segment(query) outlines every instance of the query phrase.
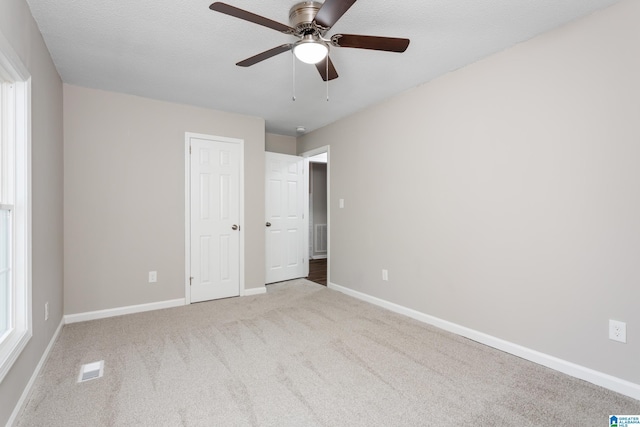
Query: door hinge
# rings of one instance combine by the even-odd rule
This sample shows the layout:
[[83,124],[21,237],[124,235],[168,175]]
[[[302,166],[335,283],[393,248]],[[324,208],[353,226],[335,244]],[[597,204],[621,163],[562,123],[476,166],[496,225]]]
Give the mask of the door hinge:
[[189,154],[193,153],[192,152],[192,148],[193,147],[189,146]]
[[192,281],[194,277],[190,277],[189,279],[190,283],[190,286],[192,286]]

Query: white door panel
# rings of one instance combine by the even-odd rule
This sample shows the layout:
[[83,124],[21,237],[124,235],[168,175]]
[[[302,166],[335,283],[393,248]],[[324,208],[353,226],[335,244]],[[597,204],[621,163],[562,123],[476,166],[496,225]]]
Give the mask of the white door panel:
[[190,137],[191,155],[190,161],[191,227],[190,268],[191,276],[190,301],[195,302],[228,297],[239,295],[240,283],[240,144],[196,137]]
[[304,160],[300,157],[266,152],[266,283],[272,283],[306,276],[306,257],[304,227]]

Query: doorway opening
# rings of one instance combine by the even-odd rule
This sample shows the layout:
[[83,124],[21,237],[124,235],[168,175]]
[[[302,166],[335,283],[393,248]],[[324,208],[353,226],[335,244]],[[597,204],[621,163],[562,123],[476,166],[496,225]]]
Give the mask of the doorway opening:
[[309,272],[307,279],[316,283],[327,286],[329,282],[329,260],[330,246],[329,241],[330,237],[329,192],[329,147],[325,146],[302,154],[308,162],[308,213],[308,238]]

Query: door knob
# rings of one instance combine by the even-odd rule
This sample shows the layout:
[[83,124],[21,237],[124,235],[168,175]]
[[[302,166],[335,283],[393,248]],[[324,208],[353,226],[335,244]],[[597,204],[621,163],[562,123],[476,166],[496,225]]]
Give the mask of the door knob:
[[239,228],[238,226],[234,224],[231,228],[233,229],[231,230],[238,230]]
[[266,222],[266,227],[270,227],[271,225],[271,223],[270,222]]

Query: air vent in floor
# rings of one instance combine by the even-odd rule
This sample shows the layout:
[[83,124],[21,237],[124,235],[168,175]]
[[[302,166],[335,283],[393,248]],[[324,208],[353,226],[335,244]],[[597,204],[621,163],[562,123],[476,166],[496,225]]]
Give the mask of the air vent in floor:
[[103,376],[104,366],[104,360],[101,361],[85,364],[81,366],[80,371],[77,382],[85,382],[90,380],[99,378]]

